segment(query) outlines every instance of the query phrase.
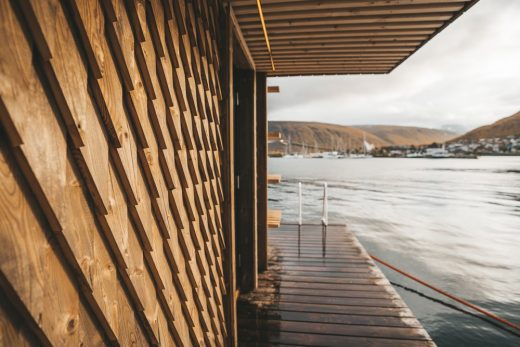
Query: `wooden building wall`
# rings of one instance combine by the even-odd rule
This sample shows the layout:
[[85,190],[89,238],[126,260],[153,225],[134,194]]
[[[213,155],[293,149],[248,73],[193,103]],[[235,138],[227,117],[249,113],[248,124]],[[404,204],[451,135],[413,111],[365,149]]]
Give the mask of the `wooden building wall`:
[[226,249],[223,223],[224,183],[222,158],[226,149],[222,131],[223,72],[226,16],[219,0],[0,0],[0,346],[39,345],[72,346],[127,345],[223,345],[227,337],[226,282],[230,267],[224,260]]

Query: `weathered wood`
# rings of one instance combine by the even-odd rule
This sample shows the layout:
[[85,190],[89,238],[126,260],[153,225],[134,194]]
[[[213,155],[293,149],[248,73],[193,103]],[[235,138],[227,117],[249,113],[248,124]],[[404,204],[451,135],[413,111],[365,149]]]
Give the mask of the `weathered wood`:
[[269,228],[276,228],[280,227],[282,215],[282,212],[278,210],[268,210],[267,217],[267,223]]
[[[259,276],[259,287],[254,291],[239,298],[239,342],[245,344],[290,344],[309,346],[342,346],[346,345],[367,346],[435,346],[429,336],[370,258],[353,234],[349,233],[344,226],[332,225],[324,231],[321,225],[283,225],[278,229],[271,229],[269,235],[269,265],[266,271]],[[331,252],[340,257],[343,251],[350,255],[341,259],[327,257]],[[305,252],[313,256],[301,256]]]
[[272,175],[267,175],[267,152],[268,128],[267,105],[267,82],[266,73],[258,72],[256,78],[257,85],[256,90],[257,95],[256,100],[256,134],[257,182],[256,186],[257,192],[257,243],[258,271],[261,272],[267,268],[268,256],[268,228],[267,217],[268,206],[267,202],[268,198],[267,194],[269,178]]
[[235,91],[237,98],[235,113],[235,140],[237,145],[235,149],[235,173],[237,178],[236,197],[236,220],[237,254],[239,264],[237,268],[238,276],[238,286],[241,292],[247,292],[253,290],[257,286],[258,260],[257,253],[258,249],[257,226],[257,187],[256,114],[256,73],[251,70],[235,70]]
[[[262,11],[267,29],[267,38],[265,37],[256,2],[251,0],[232,0],[231,4],[257,70],[267,72],[269,76],[331,74],[388,73],[440,32],[450,23],[475,4],[479,0],[450,0],[357,1],[285,1],[271,0],[262,3]],[[407,52],[403,58],[369,69],[345,69],[341,64],[322,66],[318,62],[334,53],[343,58],[347,53],[362,58],[367,51],[358,49],[364,47],[374,52],[387,53],[393,51]],[[308,65],[299,65],[277,64],[285,58],[295,60],[302,59],[307,61]],[[272,49],[272,57],[266,43],[267,39]],[[309,60],[309,54],[313,55],[314,61]],[[275,66],[274,72],[271,64]],[[360,68],[362,63],[358,62]]]
[[271,174],[270,173],[267,177],[267,180],[268,184],[277,184],[281,182],[281,175]]
[[[0,35],[6,43],[0,49],[0,130],[8,144],[1,149],[17,169],[10,176],[9,191],[30,202],[15,219],[1,219],[10,225],[1,230],[17,229],[17,238],[8,240],[24,245],[36,231],[44,236],[30,246],[50,259],[46,268],[15,278],[9,264],[38,269],[40,256],[21,258],[27,251],[0,252],[2,274],[6,275],[16,315],[21,315],[40,345],[101,345],[105,340],[112,345],[195,345],[224,346],[228,329],[223,300],[226,288],[221,208],[223,192],[221,169],[224,137],[219,126],[222,95],[219,50],[221,46],[215,24],[222,19],[222,4],[216,2],[184,1],[169,2],[158,0],[129,2],[123,0],[95,1],[19,1],[0,1],[1,14]],[[25,333],[3,323],[10,340],[5,345],[21,344]],[[17,204],[9,199],[0,209],[2,216]],[[57,308],[71,312],[72,319],[58,313]],[[205,23],[212,23],[213,31]]]
[[[52,236],[44,216],[38,208],[33,209],[36,203],[30,193],[23,187],[28,185],[23,180],[13,157],[9,153],[11,149],[3,137],[0,141],[0,237],[3,250],[0,254],[0,281],[2,292],[8,296],[2,296],[2,303],[11,295],[10,302],[19,306],[14,308],[26,324],[15,328],[27,331],[23,334],[33,334],[40,345],[58,345],[103,344],[103,333],[98,330],[91,314],[87,313],[71,273],[71,268],[64,267],[60,260],[61,256],[60,247]],[[16,345],[16,339],[28,341],[18,334],[13,333],[14,328],[2,323],[2,329],[9,329],[5,336],[2,333],[3,346]],[[5,136],[4,130],[0,128],[0,135]]]
[[436,345],[431,341],[407,340],[388,338],[373,338],[361,336],[351,336],[325,335],[297,332],[282,331],[273,334],[273,332],[268,330],[260,330],[255,328],[254,330],[244,329],[243,334],[244,337],[242,341],[247,344],[256,341],[279,345],[317,346],[349,346],[372,347],[376,346],[395,347],[430,347]]
[[[37,345],[38,339],[35,333],[31,332],[27,325],[24,321],[22,316],[18,313],[11,302],[7,299],[9,295],[5,292],[5,288],[0,288],[0,296],[4,299],[0,301],[0,346],[7,346],[11,345],[18,346],[28,346],[26,347]],[[5,287],[7,281],[4,277],[1,280]],[[42,345],[49,343],[46,340]]]
[[233,28],[235,33],[235,37],[249,64],[250,69],[255,70],[255,63],[245,39],[236,17],[233,11],[233,10],[232,6],[230,10],[231,12],[231,17],[233,24]]
[[235,144],[234,125],[235,120],[234,105],[235,100],[234,95],[233,65],[234,63],[234,39],[233,24],[229,7],[225,9],[225,19],[221,24],[221,29],[224,34],[224,41],[222,47],[222,55],[225,57],[222,74],[223,112],[220,125],[222,130],[222,135],[223,146],[225,149],[222,153],[222,178],[223,182],[222,189],[223,206],[222,225],[226,246],[225,257],[227,293],[226,298],[226,317],[229,339],[232,345],[237,345],[237,314],[235,293],[237,288],[236,269],[235,216],[235,171],[234,148]]

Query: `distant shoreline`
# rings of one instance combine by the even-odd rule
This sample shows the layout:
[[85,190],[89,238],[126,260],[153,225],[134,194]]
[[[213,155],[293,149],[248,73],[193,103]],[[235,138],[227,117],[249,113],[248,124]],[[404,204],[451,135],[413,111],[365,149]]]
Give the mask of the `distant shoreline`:
[[437,160],[442,159],[477,159],[480,157],[520,157],[520,153],[516,154],[509,154],[503,153],[505,154],[480,154],[475,157],[444,157],[440,158],[436,157],[402,157],[380,156],[376,156],[361,158],[354,158],[356,157],[348,158],[349,157],[336,159],[337,158],[290,158],[278,157],[274,156],[268,158],[270,159],[283,159],[290,160],[301,159],[330,160],[336,160],[353,159],[357,160],[364,159],[433,159]]

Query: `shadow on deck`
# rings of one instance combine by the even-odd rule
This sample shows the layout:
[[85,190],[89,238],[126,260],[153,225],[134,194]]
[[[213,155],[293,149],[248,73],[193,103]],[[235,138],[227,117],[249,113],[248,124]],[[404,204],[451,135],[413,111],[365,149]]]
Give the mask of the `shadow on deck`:
[[259,276],[258,289],[254,292],[240,297],[238,306],[239,346],[297,345],[302,346],[436,346],[426,332],[352,233],[348,232],[344,225],[330,225],[323,233],[321,225],[303,225],[299,233],[297,225],[283,225],[278,229],[269,231],[269,269]]

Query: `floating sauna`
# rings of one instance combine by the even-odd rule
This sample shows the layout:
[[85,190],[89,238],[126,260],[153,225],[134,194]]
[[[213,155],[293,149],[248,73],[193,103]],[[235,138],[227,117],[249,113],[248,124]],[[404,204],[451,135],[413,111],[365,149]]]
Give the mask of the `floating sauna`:
[[471,0],[369,1],[217,0],[0,0],[0,345],[109,346],[237,346],[237,297],[258,288],[258,272],[267,268],[267,76],[379,73],[388,73],[477,1]]

